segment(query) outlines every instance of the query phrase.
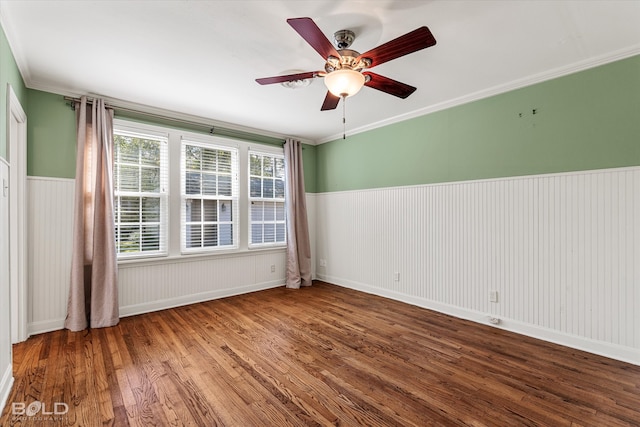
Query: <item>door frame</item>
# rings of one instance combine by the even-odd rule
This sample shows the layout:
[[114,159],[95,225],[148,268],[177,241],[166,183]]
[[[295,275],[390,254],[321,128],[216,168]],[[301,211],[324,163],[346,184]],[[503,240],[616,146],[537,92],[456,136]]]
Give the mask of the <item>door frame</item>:
[[27,199],[27,117],[11,85],[7,83],[7,157],[10,167],[9,186],[10,184],[9,217],[10,230],[9,234],[10,244],[11,338],[12,343],[22,342],[28,338],[27,321],[28,317],[27,306],[28,275],[27,268],[27,211],[26,207]]

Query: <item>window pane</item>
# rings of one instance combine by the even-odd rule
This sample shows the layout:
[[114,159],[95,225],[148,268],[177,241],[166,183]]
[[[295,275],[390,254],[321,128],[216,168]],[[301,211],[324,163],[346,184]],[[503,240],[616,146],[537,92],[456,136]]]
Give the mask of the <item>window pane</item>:
[[284,159],[280,158],[276,158],[275,161],[275,177],[279,179],[284,180],[285,176],[284,161]]
[[230,151],[218,151],[218,171],[222,173],[232,173],[232,156]]
[[220,210],[219,221],[228,221],[228,222],[232,221],[233,215],[232,217],[233,211],[233,202],[228,200],[225,200],[220,202]]
[[218,224],[208,224],[204,226],[204,239],[203,246],[205,247],[218,246]]
[[217,178],[215,174],[206,173],[202,175],[202,195],[216,195],[217,193],[216,184]]
[[186,234],[185,232],[186,246],[188,248],[201,247],[202,239],[201,232],[202,230],[201,225],[186,225]]
[[200,173],[196,172],[186,172],[185,175],[185,194],[200,194]]
[[220,244],[221,246],[226,245],[224,246],[232,245],[233,243],[233,225],[231,224],[221,224],[219,227],[219,234]]
[[264,178],[263,183],[263,197],[266,198],[273,198],[274,196],[274,183],[273,179]]
[[218,195],[223,196],[232,196],[232,185],[231,176],[227,175],[222,175],[218,176]]
[[285,242],[285,235],[286,237],[285,228],[285,224],[279,223],[280,224],[276,224],[276,241],[279,242]]
[[160,197],[142,197],[142,222],[160,222]]
[[138,164],[139,160],[139,145],[137,142],[137,138],[119,135],[114,135],[114,145],[116,145],[118,154],[117,158],[119,162],[128,163],[133,163]]
[[202,149],[202,170],[209,172],[215,172],[217,169],[217,150],[206,149]]
[[204,208],[204,214],[203,221],[208,222],[217,221],[218,217],[217,210],[218,200],[203,200]]
[[263,159],[263,176],[268,177],[273,177],[274,175],[274,165],[273,158],[271,157],[264,156]]
[[267,202],[269,203],[265,203],[264,216],[264,221],[274,221],[275,219],[275,203],[271,202]]
[[268,224],[264,224],[264,242],[267,243],[271,243],[275,242],[275,226],[274,224],[270,224],[266,223]]
[[136,252],[140,251],[140,230],[139,226],[120,226],[118,231],[119,231],[120,240],[119,241],[119,248],[121,253]]
[[258,244],[263,242],[262,237],[262,229],[263,227],[261,223],[257,223],[259,224],[251,224],[251,243],[254,244]]
[[261,197],[261,188],[262,182],[261,178],[257,178],[251,177],[250,180],[250,197]]
[[275,192],[274,197],[277,198],[284,198],[285,194],[284,181],[280,180],[276,180],[275,183]]
[[285,205],[283,202],[280,202],[276,203],[276,220],[279,221],[284,221],[285,219]]
[[185,145],[185,168],[188,170],[200,170],[201,160],[200,162],[201,156],[201,148],[196,146]]
[[142,251],[156,251],[160,249],[160,226],[155,225],[153,226],[144,226],[142,229]]
[[252,202],[251,205],[251,221],[255,222],[258,221],[263,221],[263,202]]
[[120,197],[120,222],[124,223],[129,222],[140,222],[140,197]]
[[202,222],[202,218],[201,199],[187,199],[185,209],[186,210],[185,215],[187,222]]
[[139,139],[140,149],[140,162],[142,165],[155,166],[160,167],[160,142],[152,140],[144,139]]
[[117,189],[121,191],[139,191],[139,167],[137,166],[119,165],[119,178],[117,181]]
[[262,171],[261,156],[256,155],[251,153],[250,158],[250,175],[262,176]]
[[160,192],[160,167],[154,167],[152,168],[141,168],[141,192]]

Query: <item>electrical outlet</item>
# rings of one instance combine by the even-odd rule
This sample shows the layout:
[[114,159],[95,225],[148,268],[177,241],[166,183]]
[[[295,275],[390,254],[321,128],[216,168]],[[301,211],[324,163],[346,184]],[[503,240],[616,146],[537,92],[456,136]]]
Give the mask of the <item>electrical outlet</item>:
[[271,265],[271,272],[274,273],[275,273],[276,269],[275,265]]
[[327,263],[326,259],[321,259],[319,260],[320,266],[321,267],[327,267]]
[[493,303],[497,303],[498,301],[498,291],[496,290],[490,290],[489,293],[489,301]]
[[400,276],[399,272],[394,272],[394,281],[398,282],[400,280]]

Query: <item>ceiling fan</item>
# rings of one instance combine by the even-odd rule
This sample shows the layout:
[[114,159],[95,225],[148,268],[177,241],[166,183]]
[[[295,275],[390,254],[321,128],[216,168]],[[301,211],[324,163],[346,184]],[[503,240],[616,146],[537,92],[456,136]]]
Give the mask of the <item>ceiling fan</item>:
[[349,30],[340,30],[334,34],[335,48],[310,17],[286,19],[298,34],[326,60],[324,71],[315,71],[256,79],[259,84],[264,85],[278,83],[294,82],[323,76],[328,91],[321,108],[322,111],[335,109],[341,99],[356,94],[364,85],[404,99],[413,93],[417,89],[407,84],[365,70],[436,44],[436,40],[428,28],[424,26],[381,45],[362,54],[353,50],[348,49],[355,38],[355,34]]

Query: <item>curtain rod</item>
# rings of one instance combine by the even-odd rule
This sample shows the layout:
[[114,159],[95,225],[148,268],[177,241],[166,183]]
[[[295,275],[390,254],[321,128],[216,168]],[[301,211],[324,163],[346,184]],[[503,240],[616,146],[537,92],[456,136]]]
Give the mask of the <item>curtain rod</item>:
[[[107,101],[105,101],[105,106],[114,110],[115,111],[128,113],[179,123],[191,126],[209,129],[210,134],[218,133],[222,135],[251,138],[256,142],[254,137],[274,139],[284,144],[285,140],[282,138],[265,136],[250,132],[232,129],[211,125],[205,123],[188,120],[180,118],[176,118],[160,114],[142,111],[126,107],[118,106],[111,104]],[[72,109],[75,110],[75,103],[80,102],[81,99],[68,96],[64,96],[64,100],[69,102]],[[92,104],[95,98],[87,97],[87,103]]]

